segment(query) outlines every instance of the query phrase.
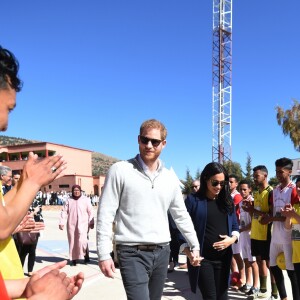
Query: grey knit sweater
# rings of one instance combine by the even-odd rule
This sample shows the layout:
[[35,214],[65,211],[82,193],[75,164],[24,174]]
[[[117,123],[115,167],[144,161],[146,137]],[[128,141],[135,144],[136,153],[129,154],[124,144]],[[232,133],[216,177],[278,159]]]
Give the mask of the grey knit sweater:
[[178,228],[181,232],[192,249],[199,250],[199,243],[190,217],[186,209],[181,191],[179,185],[177,177],[170,171],[161,164],[156,176],[151,180],[143,170],[136,157],[128,161],[123,161],[115,163],[109,170],[106,179],[103,191],[99,204],[97,218],[97,249],[99,260],[104,260],[109,259],[112,245],[112,225],[115,221],[115,240],[117,244],[129,245],[146,244],[164,244],[170,242],[170,237],[167,212],[169,210]]

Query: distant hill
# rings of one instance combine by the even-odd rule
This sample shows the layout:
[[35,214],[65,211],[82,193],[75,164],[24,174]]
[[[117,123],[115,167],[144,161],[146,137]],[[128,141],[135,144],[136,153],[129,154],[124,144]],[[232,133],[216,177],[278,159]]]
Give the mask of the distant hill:
[[92,170],[93,176],[106,175],[107,172],[110,166],[114,163],[120,160],[97,152],[93,152],[92,155]]
[[0,145],[13,145],[28,144],[38,142],[38,141],[24,139],[24,138],[9,137],[9,136],[0,135]]
[[[98,152],[93,152],[92,155],[92,174],[93,176],[106,175],[107,172],[110,166],[114,163],[120,160]],[[28,144],[32,143],[41,142],[41,141],[30,140],[22,138],[12,137],[1,135],[0,136],[0,146],[8,145],[13,145]]]

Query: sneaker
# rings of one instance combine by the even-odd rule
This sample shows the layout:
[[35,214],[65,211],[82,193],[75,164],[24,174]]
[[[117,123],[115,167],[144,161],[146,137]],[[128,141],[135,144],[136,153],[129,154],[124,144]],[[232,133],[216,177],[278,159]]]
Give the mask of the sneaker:
[[248,292],[245,294],[249,297],[246,299],[253,300],[251,299],[256,299],[258,298],[259,288],[255,288],[252,286]]
[[182,269],[187,269],[187,264],[185,263],[183,264],[179,264],[179,267],[177,268]]
[[263,291],[259,291],[258,296],[258,298],[263,299],[261,298],[265,299],[263,298],[268,298],[269,296],[269,295],[268,291],[262,292]]
[[239,288],[239,292],[240,291],[244,293],[246,293],[250,291],[251,287],[251,285],[245,284],[243,285]]

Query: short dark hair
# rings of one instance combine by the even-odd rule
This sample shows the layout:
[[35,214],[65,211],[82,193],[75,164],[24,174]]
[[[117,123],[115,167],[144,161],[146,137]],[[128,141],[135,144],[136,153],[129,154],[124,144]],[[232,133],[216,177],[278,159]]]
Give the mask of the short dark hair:
[[8,50],[3,48],[0,45],[0,89],[7,89],[9,84],[11,88],[13,88],[16,92],[20,91],[22,87],[22,83],[18,76],[19,66],[19,64],[13,53]]
[[245,179],[243,179],[239,182],[239,186],[241,186],[243,184],[247,184],[249,189],[250,187],[251,189],[251,184],[249,180]]
[[293,161],[291,159],[284,157],[283,158],[277,159],[275,162],[275,166],[278,167],[284,168],[290,170],[292,170],[293,166]]
[[295,183],[296,183],[300,182],[300,177],[299,175],[296,179]]
[[268,170],[265,165],[259,165],[253,168],[253,172],[259,171],[266,172],[264,173],[268,174]]
[[234,178],[238,183],[239,179],[238,176],[234,174],[231,174],[227,177],[232,178]]

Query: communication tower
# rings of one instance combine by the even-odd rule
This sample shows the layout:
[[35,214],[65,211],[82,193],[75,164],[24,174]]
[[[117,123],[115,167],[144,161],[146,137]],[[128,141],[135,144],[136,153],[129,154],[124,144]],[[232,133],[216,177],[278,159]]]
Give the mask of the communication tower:
[[212,114],[213,130],[212,153],[212,160],[221,163],[228,160],[231,160],[231,112],[232,90],[232,0],[213,0],[213,59],[212,63],[213,75],[212,102],[213,111]]

